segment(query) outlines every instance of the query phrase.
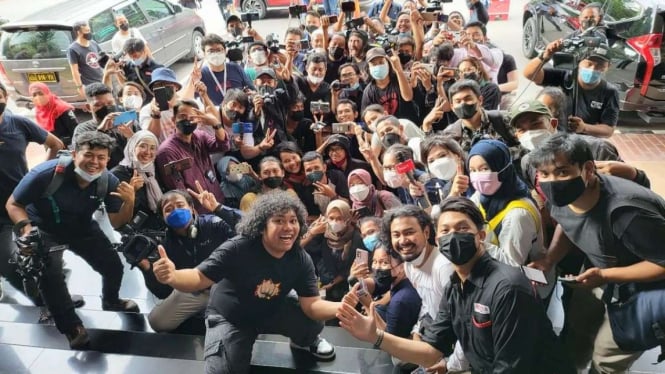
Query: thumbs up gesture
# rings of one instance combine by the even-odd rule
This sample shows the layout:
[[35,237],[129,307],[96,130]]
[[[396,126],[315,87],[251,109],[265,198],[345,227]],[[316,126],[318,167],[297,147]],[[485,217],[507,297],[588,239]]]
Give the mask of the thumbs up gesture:
[[175,280],[175,271],[176,271],[174,263],[169,259],[163,246],[159,244],[158,251],[160,259],[153,264],[153,271],[157,280],[163,284],[169,284]]
[[463,161],[458,157],[457,168],[457,172],[453,180],[453,184],[449,196],[456,197],[463,196],[468,189],[470,181],[468,176],[465,174],[465,170]]

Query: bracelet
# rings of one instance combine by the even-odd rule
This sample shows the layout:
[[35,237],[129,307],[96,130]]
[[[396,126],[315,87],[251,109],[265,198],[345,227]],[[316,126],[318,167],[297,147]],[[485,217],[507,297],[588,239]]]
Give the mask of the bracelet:
[[539,60],[540,59],[542,62],[546,62],[549,61],[549,58],[545,58],[544,55],[544,51],[542,52],[537,56]]
[[214,130],[218,130],[222,128],[223,125],[220,123],[221,124],[213,125],[212,127]]
[[380,349],[380,347],[383,341],[385,333],[384,330],[378,329],[377,328],[378,332],[377,335],[377,339],[375,342],[373,347],[376,349]]

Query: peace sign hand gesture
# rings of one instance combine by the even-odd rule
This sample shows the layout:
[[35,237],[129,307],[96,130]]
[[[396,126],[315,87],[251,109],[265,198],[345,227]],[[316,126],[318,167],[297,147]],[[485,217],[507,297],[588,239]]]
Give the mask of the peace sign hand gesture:
[[211,212],[215,210],[219,206],[219,202],[217,201],[215,196],[210,192],[204,189],[198,180],[196,180],[195,185],[198,192],[196,192],[188,188],[187,190],[190,195],[194,198],[206,209]]
[[258,148],[262,151],[266,151],[270,149],[274,146],[274,137],[276,133],[276,129],[268,129],[266,136],[261,142],[258,146]]

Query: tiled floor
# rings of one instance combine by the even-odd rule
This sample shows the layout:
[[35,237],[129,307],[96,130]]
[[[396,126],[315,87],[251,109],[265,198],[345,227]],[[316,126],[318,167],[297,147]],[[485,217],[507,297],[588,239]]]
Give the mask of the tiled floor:
[[624,161],[646,172],[651,181],[652,186],[652,190],[665,197],[665,174],[663,170],[665,166],[665,134],[649,134],[627,133],[616,134],[609,139],[618,149],[621,156]]

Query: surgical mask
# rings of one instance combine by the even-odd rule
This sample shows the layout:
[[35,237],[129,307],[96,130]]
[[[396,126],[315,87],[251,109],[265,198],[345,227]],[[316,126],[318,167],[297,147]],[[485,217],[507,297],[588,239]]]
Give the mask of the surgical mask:
[[309,25],[305,27],[306,30],[310,35],[315,32],[318,28],[316,25]]
[[602,76],[602,73],[593,69],[587,68],[580,68],[579,73],[579,77],[582,81],[583,83],[588,84],[594,84],[599,82]]
[[472,80],[477,82],[479,80],[478,73],[474,72],[472,72],[464,74],[464,79]]
[[343,231],[346,227],[347,226],[346,223],[337,221],[333,221],[328,223],[330,230],[334,233],[339,233]]
[[366,236],[368,237],[363,238],[363,243],[365,247],[369,252],[373,252],[380,243],[380,240],[378,234],[373,234],[371,235]]
[[325,77],[317,77],[310,75],[308,75],[307,78],[309,82],[315,85],[318,85],[323,82],[324,78]]
[[477,103],[473,103],[469,104],[465,103],[460,105],[453,108],[453,111],[458,118],[465,119],[470,119],[475,116],[478,110],[477,105]]
[[428,166],[430,173],[435,177],[442,180],[447,181],[451,180],[455,175],[457,171],[457,161],[451,157],[442,157],[431,162]]
[[141,97],[139,96],[132,95],[128,95],[128,96],[123,97],[123,105],[126,110],[139,110],[142,106],[143,101]]
[[95,117],[97,121],[97,122],[101,122],[107,115],[111,113],[118,112],[118,108],[114,105],[109,105],[101,108],[94,112]]
[[389,171],[384,171],[384,179],[387,185],[391,188],[397,188],[402,187],[404,180],[404,175],[400,174],[393,170],[387,170]]
[[88,32],[89,33],[85,33],[82,35],[84,39],[89,40],[93,39],[92,38],[92,33]]
[[129,26],[128,23],[124,23],[120,24],[119,28],[123,31],[127,31],[129,30]]
[[176,127],[185,135],[191,135],[195,130],[197,126],[196,124],[188,120],[181,120],[176,123]]
[[386,78],[388,76],[389,72],[389,68],[387,63],[384,63],[380,65],[370,66],[370,74],[374,79],[378,80],[382,80]]
[[489,196],[493,195],[500,188],[502,184],[498,178],[498,172],[488,171],[490,172],[471,172],[469,177],[474,189],[484,195]]
[[230,182],[234,182],[232,183],[238,182],[242,179],[243,175],[242,173],[229,173],[231,174],[227,174],[227,180]]
[[332,58],[332,59],[336,61],[340,59],[344,56],[344,49],[339,47],[333,47],[329,48],[329,54]]
[[99,178],[102,174],[102,172],[96,173],[98,174],[92,174],[88,173],[82,169],[77,166],[74,171],[80,177],[87,182],[90,183],[94,181]]
[[399,32],[398,34],[398,38],[412,37],[412,33],[411,31],[407,31],[405,32]]
[[586,30],[592,27],[596,26],[596,20],[592,18],[593,19],[588,19],[582,20],[580,24],[581,24],[583,30]]
[[318,182],[322,180],[323,179],[324,173],[323,171],[312,171],[314,172],[307,173],[306,176],[308,180],[312,183]]
[[552,135],[549,130],[545,129],[527,130],[519,139],[519,141],[522,146],[530,151],[532,151],[542,144]]
[[232,27],[231,34],[236,37],[243,35],[242,34],[242,28],[240,27],[234,27],[233,29]]
[[366,185],[358,184],[360,185],[355,185],[349,188],[349,192],[352,198],[357,201],[364,201],[367,197],[369,194],[370,190],[368,186]]
[[272,189],[277,188],[282,185],[283,179],[283,177],[269,177],[264,179],[263,180],[263,184],[267,187]]
[[462,265],[468,263],[473,258],[477,251],[475,239],[475,234],[466,232],[452,232],[439,237],[438,244],[440,253],[455,265]]
[[549,202],[550,202],[556,206],[562,207],[571,204],[583,194],[586,188],[585,183],[581,176],[572,179],[546,182],[539,181],[539,185],[541,190]]
[[300,110],[296,111],[293,111],[290,116],[291,119],[298,122],[303,120],[304,118],[304,111]]
[[225,112],[226,117],[231,121],[234,121],[238,119],[239,115],[239,113],[235,111],[230,109],[226,109]]
[[216,52],[214,53],[209,53],[206,57],[207,62],[211,65],[215,66],[219,66],[223,65],[226,61],[226,54],[223,52]]
[[385,134],[382,140],[382,145],[383,143],[384,148],[388,148],[394,144],[398,144],[401,140],[401,136],[399,134],[393,133],[387,133],[389,134]]
[[401,65],[404,65],[411,61],[412,57],[411,55],[402,53],[400,52],[398,55],[400,62]]
[[190,222],[192,218],[192,213],[190,209],[184,208],[176,208],[168,215],[166,219],[166,223],[170,228],[175,229],[181,229],[186,227]]
[[139,66],[143,64],[145,62],[146,58],[144,57],[139,57],[141,58],[132,59],[133,64],[137,66]]
[[251,56],[252,62],[256,65],[261,65],[265,64],[267,60],[267,56],[265,51],[259,50],[250,53],[250,58]]

